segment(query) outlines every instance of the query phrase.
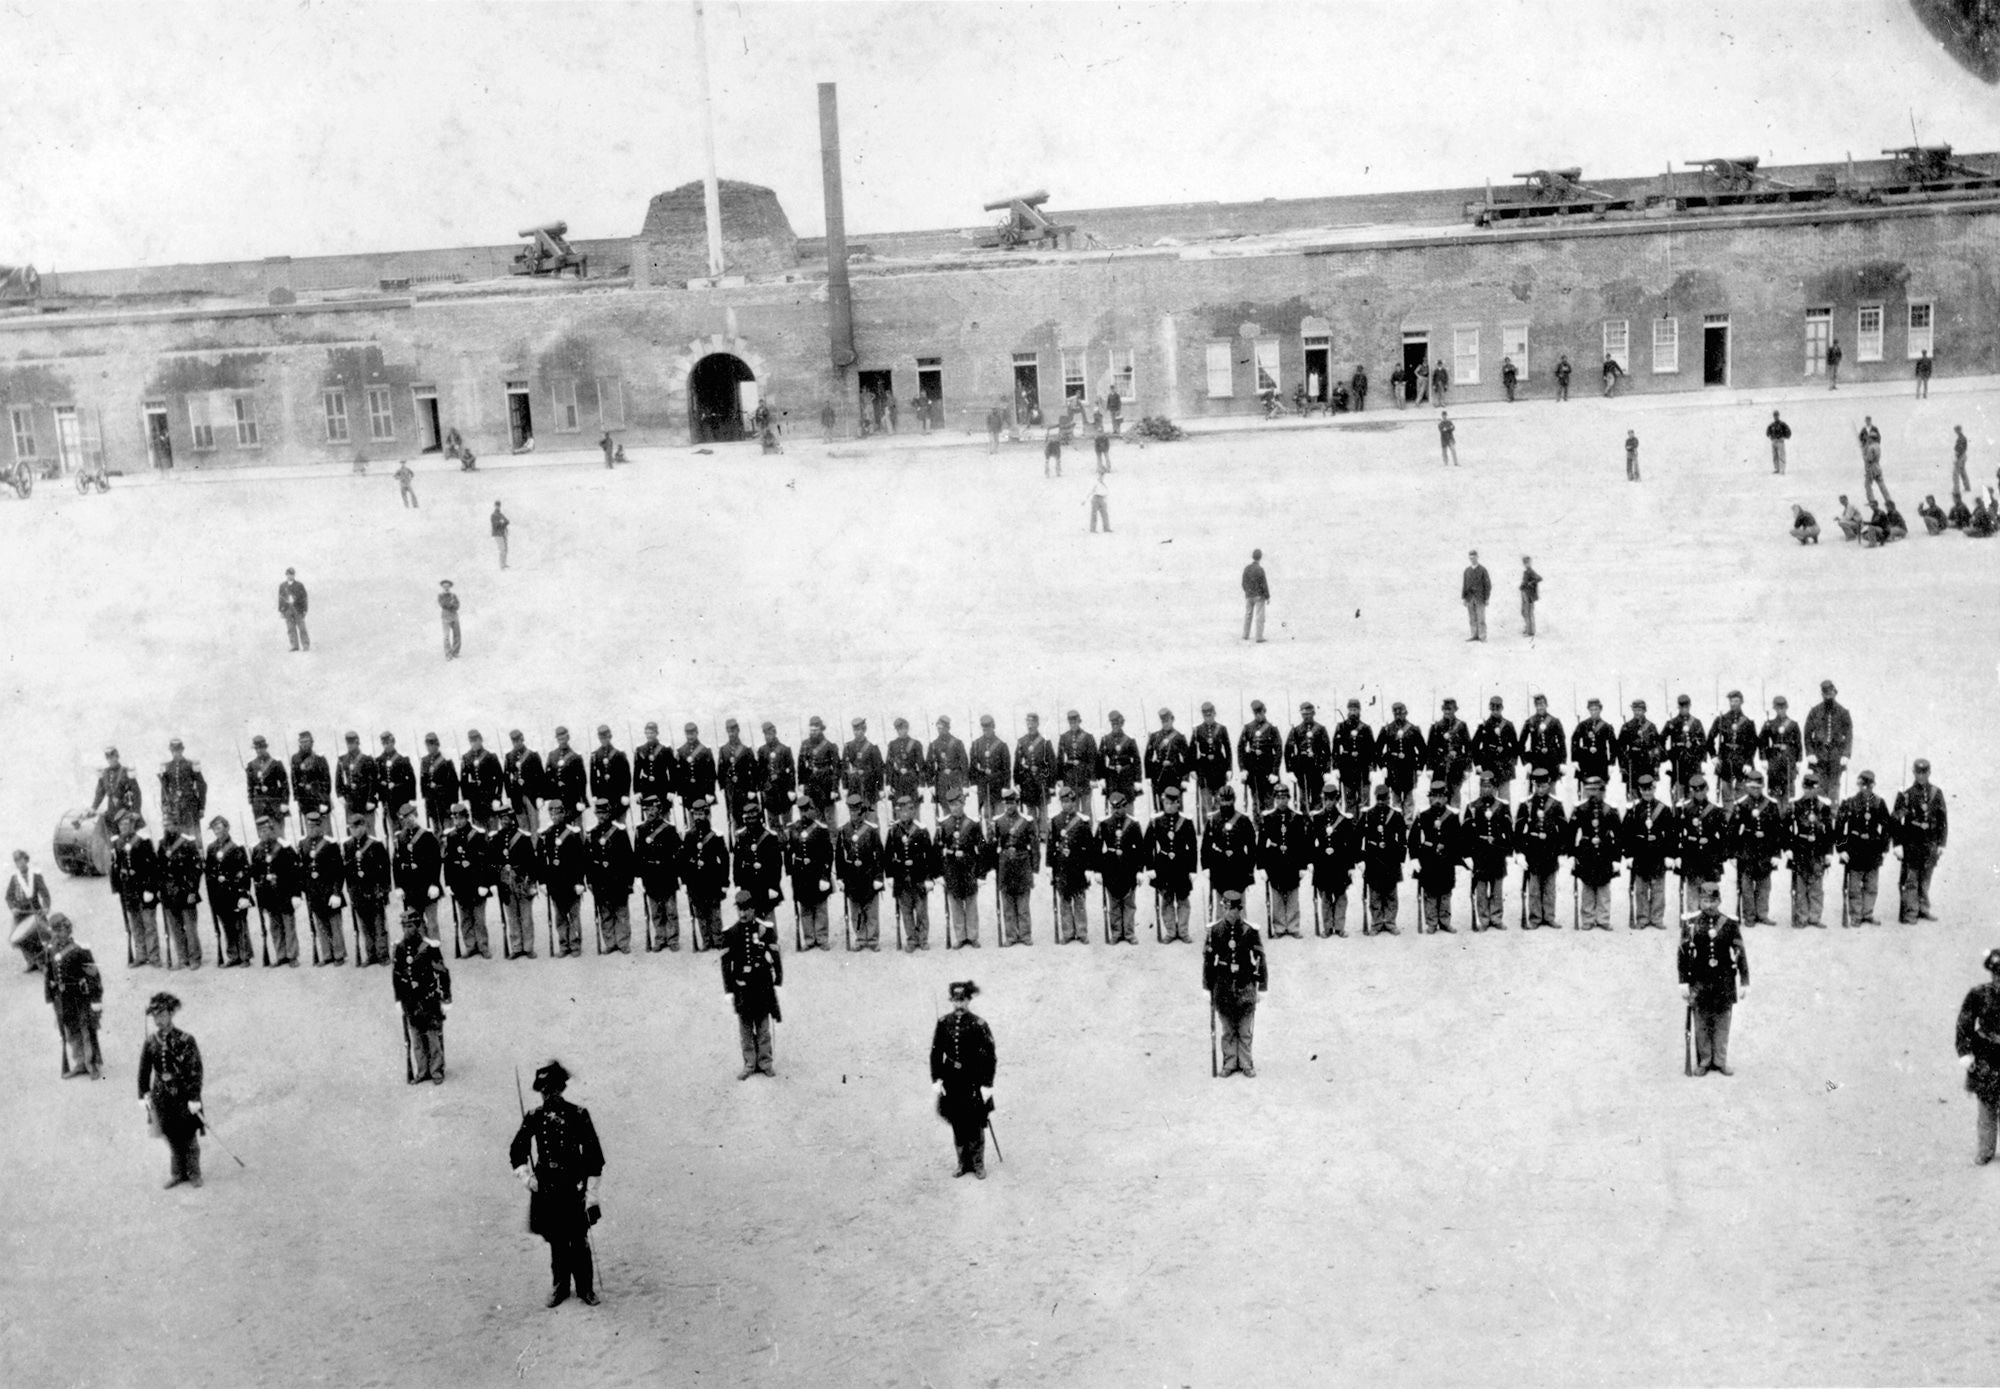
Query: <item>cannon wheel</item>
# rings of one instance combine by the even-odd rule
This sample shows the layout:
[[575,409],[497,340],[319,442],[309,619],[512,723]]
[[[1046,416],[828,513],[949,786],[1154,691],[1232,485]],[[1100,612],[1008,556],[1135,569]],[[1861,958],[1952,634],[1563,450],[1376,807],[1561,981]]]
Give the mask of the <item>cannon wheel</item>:
[[34,483],[33,469],[25,462],[17,462],[9,476],[9,480],[20,498],[25,500],[31,496]]

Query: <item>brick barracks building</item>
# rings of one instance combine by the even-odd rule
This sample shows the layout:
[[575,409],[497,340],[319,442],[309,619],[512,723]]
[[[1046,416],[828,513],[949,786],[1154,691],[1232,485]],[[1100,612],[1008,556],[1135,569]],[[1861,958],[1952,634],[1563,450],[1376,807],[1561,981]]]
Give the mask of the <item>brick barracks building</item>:
[[[1183,418],[1255,412],[1261,388],[1323,397],[1362,364],[1371,379],[1370,409],[1386,406],[1392,368],[1426,359],[1451,369],[1453,403],[1498,398],[1503,354],[1519,368],[1524,399],[1553,394],[1552,366],[1567,353],[1581,392],[1594,389],[1607,353],[1625,368],[1627,393],[1801,385],[1822,376],[1827,343],[1839,339],[1849,380],[1905,379],[1927,349],[1940,377],[2000,372],[2000,160],[1929,147],[1866,162],[1759,169],[1746,159],[1621,181],[1550,170],[1518,188],[1048,212],[1072,232],[1001,248],[958,230],[849,236],[846,262],[829,266],[826,240],[798,239],[770,189],[724,181],[720,208],[727,273],[711,281],[699,184],[655,197],[637,236],[576,244],[586,275],[516,275],[513,246],[24,275],[0,289],[0,461],[68,471],[99,456],[115,471],[391,460],[437,450],[453,428],[479,453],[500,453],[531,432],[541,449],[593,447],[605,430],[636,447],[735,437],[759,398],[794,429],[816,431],[824,400],[853,431],[864,391],[885,386],[908,409],[919,392],[940,401],[950,427],[980,431],[989,408],[1028,397],[1052,417],[1064,397],[1120,391],[1127,413]],[[853,362],[837,368],[840,292],[841,271],[851,292]]]

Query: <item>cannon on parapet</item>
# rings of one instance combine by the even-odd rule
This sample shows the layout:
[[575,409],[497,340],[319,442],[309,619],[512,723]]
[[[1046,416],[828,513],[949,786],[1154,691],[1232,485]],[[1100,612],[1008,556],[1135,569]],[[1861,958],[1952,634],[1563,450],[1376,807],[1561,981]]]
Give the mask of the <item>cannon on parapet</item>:
[[32,265],[11,266],[0,264],[0,301],[17,302],[33,299],[39,297],[41,286],[41,277]]
[[579,280],[587,275],[587,256],[576,254],[565,238],[568,229],[565,221],[558,220],[519,231],[516,235],[531,239],[531,244],[521,249],[514,257],[514,274],[535,276],[559,275],[566,270],[573,270]]
[[1558,169],[1542,169],[1515,173],[1513,177],[1522,180],[1526,188],[1535,199],[1547,201],[1578,201],[1594,196],[1581,185],[1581,167],[1570,167]]
[[1009,215],[991,233],[977,241],[978,246],[1009,248],[1038,241],[1058,246],[1062,238],[1075,232],[1075,226],[1053,224],[1039,209],[1051,196],[1046,190],[1035,190],[1023,194],[997,199],[984,205],[986,211],[1006,211]]
[[1992,175],[1952,158],[1952,146],[1948,144],[1915,145],[1882,149],[1881,153],[1892,157],[1896,164],[1896,176],[1899,181],[1914,183],[1933,182],[1958,178],[1986,178]]

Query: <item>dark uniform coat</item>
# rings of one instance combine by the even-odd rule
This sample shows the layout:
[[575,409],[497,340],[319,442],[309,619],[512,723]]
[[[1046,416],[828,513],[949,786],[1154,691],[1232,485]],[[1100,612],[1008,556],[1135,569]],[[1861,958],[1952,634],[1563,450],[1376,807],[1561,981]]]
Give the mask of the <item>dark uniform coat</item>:
[[182,756],[173,758],[163,764],[160,772],[162,817],[164,823],[184,825],[198,824],[206,808],[208,788],[199,764]]
[[1198,786],[1212,793],[1228,783],[1233,769],[1232,743],[1227,728],[1221,724],[1204,721],[1196,726],[1190,736],[1192,763]]
[[411,1027],[421,1032],[437,1032],[444,1026],[444,1006],[452,1001],[450,973],[439,946],[420,934],[413,939],[406,935],[398,939],[392,951],[391,978],[394,995]]
[[1098,873],[1101,886],[1110,896],[1122,898],[1135,890],[1139,874],[1148,866],[1144,837],[1138,825],[1129,818],[1108,817],[1096,827],[1092,861],[1093,869]]
[[1767,798],[1754,802],[1747,797],[1736,802],[1729,812],[1730,850],[1738,865],[1738,873],[1761,877],[1768,874],[1785,849],[1788,836],[1784,813],[1774,800]]
[[1955,1028],[1955,1054],[1974,1058],[1965,1078],[1966,1089],[1989,1104],[2000,1104],[2000,981],[1990,981],[1970,989],[1961,1006]]
[[376,760],[358,748],[340,755],[335,770],[335,790],[348,813],[371,814],[380,801],[380,767]]
[[1507,805],[1495,796],[1487,795],[1475,799],[1467,808],[1461,823],[1474,882],[1497,882],[1505,877],[1514,846],[1511,813]]
[[1002,892],[1012,897],[1033,892],[1040,863],[1040,845],[1034,821],[1011,808],[993,820],[991,832],[998,884]]
[[588,865],[587,875],[595,910],[604,911],[629,903],[636,867],[631,841],[625,827],[614,819],[596,823],[587,839]]
[[505,804],[504,770],[499,758],[489,749],[482,748],[476,752],[469,750],[464,753],[459,762],[459,786],[462,799],[469,804],[473,817],[483,820]]
[[632,776],[629,759],[623,750],[600,745],[592,750],[588,764],[588,784],[592,800],[609,800],[612,819],[622,819],[631,804]]
[[1098,768],[1106,794],[1121,792],[1129,798],[1135,795],[1142,771],[1142,752],[1136,741],[1122,730],[1113,730],[1098,742]]
[[1209,892],[1217,895],[1227,890],[1247,891],[1254,881],[1257,846],[1257,832],[1253,822],[1231,806],[1219,811],[1210,819],[1202,844],[1202,865],[1207,875]]
[[1309,822],[1304,814],[1293,808],[1275,806],[1263,816],[1258,828],[1258,864],[1270,889],[1293,891],[1310,862],[1312,848]]
[[844,899],[853,904],[864,905],[878,895],[884,878],[883,838],[872,822],[864,816],[850,821],[842,827],[836,839],[835,867]]
[[866,805],[873,806],[881,799],[885,776],[885,762],[881,750],[864,736],[856,736],[842,748],[841,785],[844,792],[858,792]]
[[550,825],[541,831],[538,856],[542,875],[551,901],[565,908],[575,903],[580,897],[587,872],[587,853],[582,837],[572,822],[566,821],[560,825]]
[[953,1010],[936,1020],[930,1052],[930,1074],[933,1082],[942,1082],[944,1093],[938,1105],[940,1115],[956,1128],[980,1129],[992,1105],[981,1097],[981,1089],[993,1086],[997,1067],[997,1057],[990,1027],[978,1014]]
[[1499,782],[1510,782],[1515,774],[1520,756],[1520,740],[1514,725],[1501,715],[1490,715],[1474,730],[1472,748],[1474,765],[1479,770],[1490,774]]
[[1095,841],[1091,823],[1078,811],[1065,809],[1050,819],[1047,858],[1054,888],[1061,897],[1073,897],[1086,892],[1089,884],[1088,873],[1092,871]]
[[350,839],[342,847],[343,872],[350,900],[357,909],[381,909],[386,906],[391,890],[392,865],[389,851],[381,841],[370,837],[364,842]]
[[1259,715],[1243,728],[1238,737],[1237,760],[1246,783],[1257,789],[1261,798],[1276,784],[1281,767],[1283,750],[1282,735],[1274,724]]
[[1546,712],[1539,712],[1530,716],[1521,728],[1519,742],[1521,757],[1530,769],[1546,771],[1553,780],[1558,779],[1567,760],[1568,745],[1564,728],[1559,720]]
[[[788,826],[782,839],[768,832],[754,840],[746,834],[738,837],[735,855],[736,884],[759,894],[758,909],[763,914],[767,900],[773,907],[781,897],[777,890],[779,867],[789,874],[794,901],[803,908],[816,906],[831,897],[835,854],[833,835],[822,820],[799,820]],[[767,858],[775,850],[775,861]]]
[[1402,867],[1406,857],[1407,827],[1404,816],[1391,804],[1385,800],[1376,802],[1360,818],[1360,833],[1365,885],[1378,891],[1390,891],[1403,877]]
[[1699,719],[1689,713],[1678,713],[1667,721],[1662,733],[1663,759],[1670,767],[1672,781],[1683,786],[1702,767],[1707,756],[1708,737]]
[[1396,793],[1406,795],[1412,791],[1426,758],[1426,748],[1423,736],[1406,718],[1398,717],[1383,729],[1376,741],[1376,762],[1383,769],[1385,781]]
[[1198,865],[1197,839],[1192,822],[1177,812],[1162,812],[1151,820],[1144,833],[1145,862],[1153,890],[1170,898],[1179,899],[1189,897]]
[[160,881],[159,894],[163,904],[181,908],[192,907],[198,902],[202,876],[202,856],[192,837],[169,830],[162,838],[160,846]]
[[737,1015],[752,1022],[765,1017],[783,1021],[776,989],[782,985],[782,960],[775,928],[757,919],[740,919],[724,932],[720,965],[725,992],[731,995]]
[[392,873],[395,887],[401,893],[406,907],[421,907],[435,898],[440,881],[443,858],[440,841],[434,833],[423,827],[407,827],[398,834],[392,859]]
[[1858,872],[1879,868],[1892,842],[1894,827],[1887,807],[1878,795],[1865,786],[1841,804],[1835,820],[1836,848],[1846,855],[1849,868]]
[[1296,783],[1314,793],[1322,789],[1332,764],[1331,738],[1326,727],[1316,722],[1301,722],[1290,731],[1285,740],[1283,752],[1286,771]]
[[1231,923],[1219,921],[1210,927],[1204,942],[1202,984],[1217,1010],[1234,1017],[1254,1008],[1257,994],[1268,989],[1268,967],[1260,932],[1246,921]]
[[517,811],[539,803],[548,796],[547,777],[543,760],[538,752],[524,746],[509,749],[503,757],[503,779],[508,801]]
[[683,840],[681,876],[686,888],[690,904],[712,909],[721,902],[728,889],[731,873],[729,850],[721,836],[708,829],[704,820],[696,818],[692,832]]
[[1822,798],[1816,795],[1801,795],[1790,804],[1787,843],[1793,868],[1809,870],[1822,867],[1835,848],[1835,810]]
[[1074,789],[1081,798],[1089,798],[1098,772],[1098,745],[1094,735],[1083,729],[1067,729],[1057,739],[1057,774],[1062,783]]
[[242,845],[232,839],[227,844],[211,843],[204,855],[204,875],[212,910],[233,919],[239,911],[237,903],[250,896],[251,878],[250,860]]
[[1620,813],[1605,801],[1586,797],[1578,806],[1570,819],[1568,851],[1571,855],[1573,876],[1577,882],[1600,888],[1617,876],[1617,867],[1622,855],[1621,835],[1622,823]]
[[[685,804],[691,806],[700,798],[713,798],[718,784],[718,775],[714,753],[697,740],[681,744],[673,751],[676,789]],[[829,743],[826,750],[837,759],[837,755]]]
[[254,881],[256,902],[263,911],[290,913],[300,890],[301,872],[299,856],[291,846],[279,841],[265,842],[260,840],[249,849],[250,870]]
[[900,895],[924,896],[938,871],[935,852],[929,831],[913,820],[907,823],[899,820],[889,826],[884,845],[885,870]]
[[1720,878],[1731,842],[1726,813],[1712,802],[1698,806],[1691,799],[1676,810],[1677,826],[1676,854],[1682,878],[1702,881],[1713,881]]
[[1356,715],[1350,714],[1332,729],[1332,757],[1338,780],[1345,785],[1361,785],[1367,782],[1375,765],[1376,741],[1373,729]]
[[1945,848],[1948,836],[1948,822],[1945,797],[1935,784],[1920,786],[1913,785],[1897,794],[1891,818],[1898,830],[1897,842],[1907,850],[1914,849],[1935,852]]
[[590,1223],[584,1201],[587,1179],[600,1176],[606,1162],[589,1112],[557,1094],[546,1096],[541,1106],[525,1115],[509,1147],[509,1163],[514,1169],[532,1163],[537,1188],[529,1195],[528,1230],[553,1244],[565,1244],[580,1239]]
[[1740,778],[1746,769],[1754,769],[1754,761],[1759,749],[1757,726],[1748,715],[1736,710],[1723,712],[1711,723],[1708,734],[1710,754],[1716,765],[1718,776],[1734,781]]
[[838,798],[842,762],[839,747],[822,732],[809,734],[798,749],[799,777],[802,787],[818,806],[831,806]]
[[[754,910],[760,915],[770,914],[784,899],[782,886],[788,851],[787,840],[760,822],[743,827],[730,843],[728,857],[731,879],[736,888],[750,891],[754,898]],[[822,823],[814,822],[823,839],[826,865],[831,865],[831,843]],[[824,900],[824,893],[808,899],[800,899],[801,905]],[[787,836],[796,833],[803,825],[795,824],[787,829]]]
[[549,752],[544,763],[544,784],[547,800],[564,804],[572,824],[580,818],[588,800],[587,764],[583,756],[573,748],[558,746]]
[[138,1096],[148,1101],[162,1134],[178,1149],[207,1127],[200,1116],[189,1112],[189,1105],[202,1100],[203,1064],[198,1046],[191,1034],[171,1025],[163,1032],[149,1030],[143,1044],[138,1073]]
[[1448,896],[1455,888],[1457,871],[1463,856],[1463,834],[1459,816],[1444,804],[1430,804],[1417,814],[1409,829],[1408,844],[1409,852],[1416,864],[1416,879],[1421,891],[1432,896]]
[[442,824],[448,820],[451,806],[458,800],[459,785],[456,765],[443,753],[426,753],[422,759],[419,770],[419,785],[428,820],[433,824]]
[[1633,876],[1640,879],[1659,878],[1665,873],[1667,860],[1678,856],[1679,840],[1678,818],[1671,807],[1650,796],[1641,798],[1628,807],[1619,824],[1619,845]]
[[1626,721],[1619,729],[1615,751],[1623,782],[1629,787],[1635,787],[1641,771],[1656,773],[1665,759],[1664,741],[1658,727],[1646,716],[1634,716]]
[[767,815],[780,814],[791,801],[797,788],[796,760],[792,749],[780,742],[766,741],[755,749],[762,780],[762,792]]
[[634,834],[634,855],[637,872],[646,897],[658,900],[672,900],[678,892],[682,857],[682,835],[663,814],[657,821],[642,821]]
[[410,759],[398,750],[376,755],[377,779],[376,783],[380,802],[386,808],[391,820],[403,807],[419,800],[415,768]]
[[1569,829],[1567,816],[1562,805],[1549,794],[1532,796],[1515,811],[1514,848],[1523,858],[1526,871],[1538,876],[1555,873],[1561,854],[1569,849]]
[[1168,787],[1183,787],[1193,769],[1193,754],[1186,737],[1176,729],[1159,729],[1149,734],[1144,755],[1144,774],[1154,793],[1156,803],[1161,792]]
[[1311,817],[1312,865],[1314,888],[1334,898],[1345,894],[1350,888],[1354,870],[1361,860],[1359,826],[1356,820],[1344,814],[1336,803],[1329,800]]
[[325,757],[315,752],[295,752],[290,759],[290,777],[294,795],[302,817],[313,811],[324,811],[330,808],[332,788],[331,770]]
[[112,891],[128,909],[146,906],[146,894],[152,894],[156,899],[161,889],[161,872],[159,855],[153,843],[142,835],[136,833],[128,839],[121,836],[113,841],[113,853],[109,878]]
[[933,739],[927,751],[927,767],[936,804],[943,807],[951,795],[964,789],[969,781],[970,763],[964,742],[946,731]]
[[1611,725],[1599,716],[1592,715],[1576,724],[1570,735],[1570,755],[1579,783],[1593,776],[1607,777],[1617,751],[1618,735]]
[[884,775],[892,800],[908,797],[916,800],[929,778],[928,762],[922,743],[906,733],[892,740],[886,750]]
[[991,868],[990,850],[982,827],[977,819],[954,813],[939,825],[937,835],[937,851],[946,892],[951,896],[961,898],[976,896],[981,879]]
[[1472,734],[1465,722],[1452,714],[1434,721],[1425,741],[1426,764],[1433,778],[1441,779],[1454,786],[1464,781],[1470,773],[1472,762]]
[[1800,726],[1788,717],[1780,716],[1765,721],[1758,734],[1758,749],[1765,763],[1767,780],[1775,787],[1789,787],[1804,755]]
[[988,805],[997,807],[1002,790],[1009,784],[1011,776],[1011,755],[1004,741],[992,733],[984,733],[973,741],[969,750],[972,783],[986,796]]
[[246,793],[254,819],[269,818],[283,819],[290,796],[290,783],[284,764],[266,753],[252,759],[245,767]]
[[1739,981],[1747,986],[1750,967],[1737,920],[1719,913],[1712,917],[1696,912],[1684,917],[1677,962],[1679,982],[1691,987],[1693,1006],[1706,1013],[1720,1012],[1732,1007],[1737,999]]
[[[641,804],[649,796],[660,798],[663,805],[670,808],[677,789],[673,754],[670,748],[654,737],[638,745],[632,752],[632,794]],[[786,787],[787,795],[792,788]]]

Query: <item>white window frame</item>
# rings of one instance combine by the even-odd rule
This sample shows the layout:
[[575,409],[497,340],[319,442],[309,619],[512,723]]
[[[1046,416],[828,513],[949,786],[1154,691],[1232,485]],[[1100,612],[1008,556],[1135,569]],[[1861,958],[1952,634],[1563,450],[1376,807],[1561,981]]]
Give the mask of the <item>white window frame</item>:
[[1114,349],[1111,354],[1113,383],[1121,397],[1121,409],[1129,408],[1136,397],[1135,352],[1130,348],[1121,350]]
[[1454,388],[1480,384],[1480,329],[1478,325],[1460,325],[1453,328],[1453,346],[1450,387]]
[[557,378],[551,381],[551,400],[555,433],[577,433],[581,427],[575,378]]
[[322,392],[325,437],[326,443],[344,443],[351,441],[351,431],[345,390],[327,390]]
[[[1825,352],[1832,339],[1832,310],[1828,308],[1806,309],[1804,316],[1805,331],[1803,341],[1805,357],[1803,374],[1808,377],[1826,375]],[[1813,329],[1822,324],[1825,330],[1824,340],[1816,344]],[[1817,356],[1814,350],[1817,345]]]
[[614,377],[597,377],[595,381],[600,426],[605,429],[623,429],[626,423],[625,406],[622,378]]
[[[1855,359],[1859,362],[1881,362],[1884,358],[1886,316],[1883,303],[1859,305],[1856,312]],[[1872,315],[1874,325],[1872,333],[1866,325]]]
[[37,442],[34,427],[32,406],[11,407],[10,418],[15,456],[18,461],[32,461],[38,459]]
[[367,387],[366,396],[371,441],[389,442],[394,440],[393,402],[391,387]]
[[1525,381],[1530,377],[1529,360],[1529,324],[1525,323],[1501,324],[1500,332],[1502,359],[1511,359],[1516,369],[1518,380]]
[[1630,369],[1630,346],[1629,319],[1605,319],[1602,324],[1603,356],[1615,361],[1620,369],[1629,375]]
[[192,448],[198,452],[211,452],[216,448],[211,399],[205,395],[190,395],[184,398],[190,428]]
[[1087,401],[1089,396],[1087,372],[1087,348],[1061,349],[1059,353],[1062,378],[1062,392],[1064,400],[1074,399]]
[[255,412],[254,400],[248,396],[239,395],[232,398],[232,409],[237,435],[237,446],[244,448],[261,447],[261,436]]
[[[1906,357],[1913,361],[1928,351],[1935,359],[1935,311],[1933,303],[1929,301],[1908,303],[1906,311],[1907,336]],[[1923,322],[1919,324],[1918,319],[1921,314]]]
[[1280,340],[1276,338],[1258,338],[1253,340],[1254,383],[1256,393],[1260,395],[1267,389],[1273,389],[1282,393],[1282,358]]
[[1209,399],[1224,399],[1233,397],[1233,344],[1227,340],[1214,340],[1206,343],[1206,361],[1207,395]]
[[1651,374],[1677,374],[1680,369],[1680,350],[1679,323],[1677,318],[1669,316],[1653,320]]

